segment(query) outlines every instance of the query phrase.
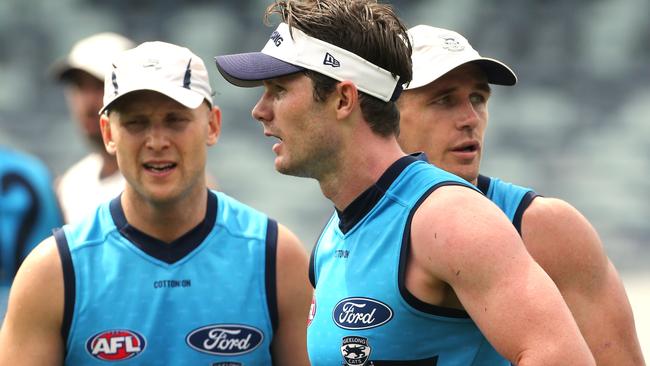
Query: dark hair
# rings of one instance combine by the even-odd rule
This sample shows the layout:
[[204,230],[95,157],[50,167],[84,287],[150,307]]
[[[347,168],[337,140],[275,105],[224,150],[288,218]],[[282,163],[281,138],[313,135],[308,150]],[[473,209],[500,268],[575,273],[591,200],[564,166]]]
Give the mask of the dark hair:
[[[412,49],[405,27],[390,5],[380,4],[373,0],[283,0],[276,2],[268,7],[265,17],[267,21],[272,14],[279,14],[282,21],[287,23],[290,27],[295,27],[309,35],[352,52],[370,62],[400,77],[399,85],[410,82],[412,75],[411,53]],[[364,117],[374,132],[382,136],[386,136],[399,133],[399,112],[395,101],[385,102],[361,91],[360,96],[361,109]],[[317,72],[308,70],[304,73],[314,82],[314,99],[321,102],[334,90],[338,81]]]

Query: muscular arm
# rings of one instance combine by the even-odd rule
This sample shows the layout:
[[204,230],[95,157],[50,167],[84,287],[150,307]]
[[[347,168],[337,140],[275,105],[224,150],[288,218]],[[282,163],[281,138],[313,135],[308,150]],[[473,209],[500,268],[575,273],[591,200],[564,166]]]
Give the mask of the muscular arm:
[[[557,288],[526,251],[520,238],[512,225],[498,208],[478,193],[459,186],[447,186],[438,189],[423,203],[414,216],[411,230],[412,240],[411,265],[433,280],[428,290],[435,293],[437,286],[435,281],[448,284],[491,344],[503,355],[517,365],[595,365],[593,358]],[[421,288],[415,292],[423,293]]]
[[632,311],[623,286],[614,267],[607,257],[596,231],[590,224],[575,208],[561,200],[537,197],[524,214],[522,221],[522,237],[527,248],[533,257],[548,274],[559,288],[595,358],[598,365],[642,366],[644,363],[636,333]]
[[274,364],[292,366],[304,366],[309,365],[306,346],[306,334],[308,314],[312,296],[312,290],[308,277],[308,256],[297,237],[284,226],[278,224],[277,273],[277,288],[279,319],[279,324],[272,343],[272,348]]
[[50,237],[43,242],[26,258],[16,276],[11,289],[7,313],[0,334],[0,365],[20,365],[24,366],[37,365],[63,365],[64,347],[60,332],[63,314],[64,299],[63,278],[61,263],[54,239]]

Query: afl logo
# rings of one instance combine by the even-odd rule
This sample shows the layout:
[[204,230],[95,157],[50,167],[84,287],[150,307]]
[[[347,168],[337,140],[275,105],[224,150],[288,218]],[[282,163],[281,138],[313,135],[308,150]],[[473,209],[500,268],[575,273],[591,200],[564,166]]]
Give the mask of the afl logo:
[[90,338],[86,343],[86,348],[90,355],[100,360],[107,361],[121,361],[135,357],[144,351],[146,344],[145,338],[141,335],[133,331],[127,330],[109,330],[98,333]]
[[262,332],[255,328],[243,325],[233,324],[219,324],[202,327],[193,331],[185,338],[188,345],[197,351],[214,355],[223,355],[228,356],[239,355],[251,352],[255,349],[262,343],[264,336]]
[[355,330],[368,329],[380,326],[386,323],[392,319],[393,315],[392,309],[387,305],[374,299],[359,297],[342,299],[334,308],[333,313],[333,320],[340,328]]

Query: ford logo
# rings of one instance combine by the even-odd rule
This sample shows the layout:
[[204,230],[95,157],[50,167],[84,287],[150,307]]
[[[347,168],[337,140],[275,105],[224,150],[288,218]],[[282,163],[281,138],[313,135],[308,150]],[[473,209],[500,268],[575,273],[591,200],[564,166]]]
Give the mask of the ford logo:
[[338,326],[344,329],[358,330],[374,328],[383,325],[392,319],[393,315],[392,309],[387,305],[374,299],[359,297],[353,297],[344,299],[337,303],[333,311],[333,320]]
[[186,340],[187,344],[194,349],[200,352],[216,355],[224,355],[228,356],[239,355],[251,352],[255,349],[262,343],[264,336],[262,332],[255,328],[243,325],[235,324],[217,324],[203,327],[193,331],[187,335]]

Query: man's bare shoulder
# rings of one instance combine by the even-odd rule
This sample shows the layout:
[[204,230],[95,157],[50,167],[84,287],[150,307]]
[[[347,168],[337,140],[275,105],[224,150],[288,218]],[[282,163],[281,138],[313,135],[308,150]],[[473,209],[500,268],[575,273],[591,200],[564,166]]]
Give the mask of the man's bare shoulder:
[[55,239],[51,236],[35,248],[28,256],[21,266],[12,285],[7,312],[0,334],[0,364],[19,364],[23,365],[58,364],[62,361],[63,347],[60,330],[62,324],[64,300],[64,291],[62,267]]
[[494,204],[478,192],[463,186],[452,185],[438,188],[429,196],[417,210],[414,216],[412,226],[412,243],[414,255],[432,255],[436,260],[432,262],[432,268],[439,268],[443,270],[442,279],[447,277],[445,268],[456,267],[453,262],[458,261],[458,265],[469,260],[479,260],[483,256],[491,257],[499,254],[500,250],[510,251],[516,249],[517,238],[516,231],[507,218]]
[[[522,237],[527,249],[559,286],[566,280],[571,279],[581,281],[580,273],[593,280],[595,275],[603,274],[607,267],[608,260],[597,232],[589,222],[578,210],[568,203],[559,199],[553,198],[537,197],[531,204],[524,214],[522,220]],[[583,286],[589,282],[583,282]]]
[[12,285],[8,310],[8,318],[17,307],[23,307],[34,302],[33,306],[42,306],[38,301],[45,300],[44,304],[50,304],[54,305],[52,300],[63,297],[63,281],[62,268],[59,253],[55,239],[51,236],[46,239],[37,246],[26,258],[23,262],[18,272]]

